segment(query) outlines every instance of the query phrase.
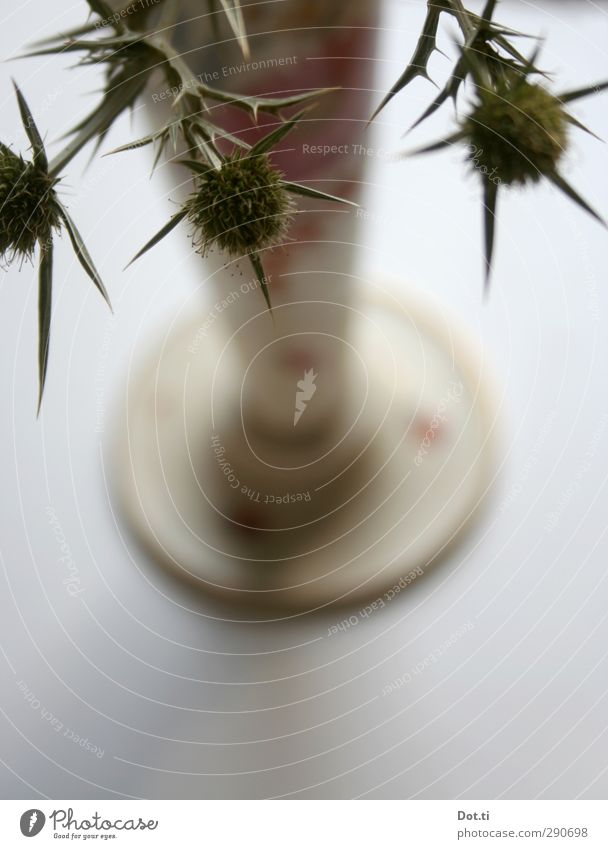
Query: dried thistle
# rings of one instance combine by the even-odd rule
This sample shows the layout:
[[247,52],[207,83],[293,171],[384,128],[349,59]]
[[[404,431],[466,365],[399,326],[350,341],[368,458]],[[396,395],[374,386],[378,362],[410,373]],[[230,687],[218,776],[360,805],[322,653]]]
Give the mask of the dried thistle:
[[5,262],[11,262],[16,258],[31,259],[38,243],[46,244],[51,237],[53,231],[60,228],[60,217],[57,210],[54,186],[57,181],[49,176],[46,170],[35,162],[28,162],[0,142],[0,213],[2,224],[0,231],[0,254]]
[[[135,261],[168,234],[184,219],[188,219],[194,230],[194,242],[203,254],[215,243],[230,257],[238,259],[247,256],[256,275],[269,310],[271,302],[260,253],[282,241],[286,237],[294,206],[290,195],[298,195],[357,206],[352,202],[300,184],[286,181],[280,171],[272,166],[269,156],[271,149],[291,131],[306,113],[304,109],[284,122],[252,146],[247,145],[228,156],[221,154],[213,144],[198,148],[201,159],[178,160],[193,173],[195,190],[169,222],[141,249],[131,261]],[[216,161],[212,167],[203,160],[211,150]]]
[[222,164],[220,169],[208,169],[195,179],[195,190],[186,202],[187,218],[194,230],[194,243],[203,255],[215,244],[230,256],[237,256],[260,251],[280,243],[286,236],[292,216],[293,201],[283,186],[282,173],[272,167],[267,155],[248,157],[237,153]]
[[[270,300],[260,252],[285,238],[292,210],[292,193],[333,201],[342,200],[308,187],[286,182],[267,157],[271,147],[290,131],[303,113],[284,119],[282,111],[296,105],[309,104],[332,89],[306,91],[284,97],[259,97],[226,92],[204,85],[170,43],[180,0],[162,0],[157,11],[149,3],[134,7],[132,2],[117,10],[103,0],[86,0],[93,17],[83,25],[39,43],[27,56],[79,54],[80,64],[104,67],[106,79],[102,97],[96,108],[67,133],[69,141],[50,163],[26,101],[15,85],[20,111],[34,155],[29,163],[0,142],[0,257],[9,262],[16,257],[30,258],[39,247],[39,410],[48,365],[52,293],[53,236],[65,227],[80,264],[109,304],[106,290],[77,229],[54,190],[66,166],[90,141],[98,148],[119,116],[140,98],[154,71],[164,74],[167,87],[176,93],[172,104],[176,117],[144,138],[117,148],[116,152],[152,145],[157,147],[153,169],[170,143],[175,155],[180,139],[192,158],[184,161],[193,174],[194,193],[184,206],[136,256],[140,256],[188,216],[201,251],[215,243],[231,255],[248,256],[270,309]],[[210,120],[209,102],[233,106],[246,111],[255,122],[261,111],[277,117],[278,128],[252,147]],[[221,11],[246,58],[249,48],[239,0],[208,0],[211,41],[217,12]],[[218,139],[233,145],[228,157],[217,148]]]
[[486,269],[485,282],[488,286],[491,267],[498,193],[501,188],[538,183],[544,177],[602,224],[603,220],[561,175],[558,167],[568,147],[570,126],[591,132],[566,110],[566,104],[608,88],[608,82],[554,95],[544,86],[530,78],[548,77],[536,64],[539,48],[528,59],[515,47],[514,40],[524,35],[491,20],[498,0],[487,0],[481,16],[468,11],[459,0],[428,0],[428,11],[416,49],[406,69],[380,104],[373,117],[399,92],[420,75],[428,80],[428,63],[437,46],[438,25],[443,12],[455,18],[463,35],[458,58],[449,79],[434,100],[413,125],[411,130],[436,111],[449,97],[456,103],[462,83],[468,80],[472,83],[475,95],[473,107],[460,121],[456,133],[409,154],[436,152],[459,142],[467,145],[467,158],[481,177],[484,197],[484,234]]
[[542,86],[524,80],[513,86],[500,85],[492,91],[477,90],[478,100],[472,111],[462,122],[463,137],[471,144],[470,159],[475,159],[475,167],[485,168],[486,172],[496,175],[500,182],[509,186],[539,181],[542,176],[548,176],[554,173],[567,147],[568,139],[567,135],[568,125],[567,114],[561,101]]
[[38,300],[39,322],[39,389],[38,412],[42,401],[48,362],[52,297],[53,236],[65,226],[79,262],[109,304],[108,295],[77,228],[59,199],[54,188],[59,181],[58,177],[51,174],[44,144],[27,103],[18,87],[14,84],[22,121],[32,149],[32,162],[27,162],[0,142],[0,253],[5,261],[12,262],[15,258],[31,259],[36,248],[39,247],[39,289]]
[[[195,174],[195,191],[188,203],[136,256],[142,255],[187,216],[193,226],[195,241],[203,251],[213,242],[230,254],[248,255],[270,308],[270,301],[259,252],[284,237],[290,218],[291,203],[286,191],[337,201],[341,199],[283,181],[282,176],[268,164],[265,171],[260,157],[292,128],[303,113],[288,119],[282,118],[282,111],[296,105],[309,104],[333,89],[306,91],[284,97],[260,97],[224,92],[204,84],[170,43],[170,34],[176,18],[177,0],[163,0],[157,30],[147,29],[145,18],[116,14],[104,0],[87,0],[92,12],[101,19],[45,42],[30,55],[82,53],[81,64],[101,64],[105,67],[107,80],[102,100],[97,107],[71,131],[72,139],[50,165],[50,174],[58,173],[91,139],[100,144],[119,115],[134,104],[143,91],[152,73],[162,71],[168,89],[176,93],[172,104],[176,118],[147,136],[115,149],[114,153],[156,144],[155,166],[170,142],[175,153],[181,138],[193,158],[187,162]],[[279,127],[253,148],[210,120],[209,101],[242,109],[256,121],[260,111],[279,117]],[[245,56],[249,50],[239,0],[219,0],[223,12]],[[239,173],[258,181],[247,190],[226,195],[229,183]],[[233,145],[233,152],[228,157],[217,148],[218,139]],[[212,217],[205,212],[205,200],[215,206]],[[250,213],[254,203],[259,216],[254,219]],[[258,165],[252,165],[249,156],[258,156]],[[214,2],[210,2],[211,11],[216,11]]]

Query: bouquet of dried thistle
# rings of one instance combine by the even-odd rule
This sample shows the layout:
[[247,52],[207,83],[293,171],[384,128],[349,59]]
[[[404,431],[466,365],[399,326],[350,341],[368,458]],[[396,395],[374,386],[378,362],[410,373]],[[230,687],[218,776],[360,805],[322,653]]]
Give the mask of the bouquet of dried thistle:
[[[23,92],[14,84],[19,110],[32,152],[27,160],[0,141],[0,253],[5,263],[39,254],[39,407],[42,399],[49,352],[52,294],[53,239],[65,229],[81,266],[109,304],[107,291],[79,232],[60,197],[61,181],[72,160],[87,144],[99,149],[117,118],[140,100],[152,75],[162,75],[168,91],[172,92],[171,117],[144,137],[124,144],[113,153],[147,147],[154,151],[153,169],[162,157],[173,158],[191,173],[192,192],[164,227],[133,258],[138,258],[184,221],[189,226],[195,247],[204,255],[214,244],[229,257],[248,257],[270,310],[271,303],[260,252],[283,241],[289,229],[297,195],[346,204],[351,201],[287,180],[271,159],[275,148],[329,89],[317,89],[280,97],[259,97],[215,88],[193,73],[174,36],[181,16],[180,0],[137,0],[118,8],[102,0],[86,0],[90,18],[80,26],[34,46],[28,56],[76,54],[80,64],[99,66],[105,71],[105,86],[99,103],[68,133],[69,142],[50,160]],[[570,129],[589,131],[568,110],[569,103],[607,89],[607,81],[572,91],[552,92],[549,75],[538,66],[539,46],[526,57],[520,42],[534,34],[518,32],[493,20],[498,0],[488,0],[480,14],[466,9],[460,0],[428,0],[424,26],[407,67],[377,108],[372,118],[417,77],[428,77],[428,63],[437,46],[441,19],[452,18],[461,32],[456,61],[446,83],[413,126],[417,126],[450,99],[455,103],[466,86],[473,100],[453,132],[436,143],[407,154],[438,151],[458,143],[466,146],[466,156],[483,182],[487,285],[491,266],[499,189],[533,184],[545,177],[596,219],[602,220],[559,172],[559,164],[568,147]],[[245,58],[250,57],[247,30],[239,0],[207,0],[207,7],[197,20],[197,33],[210,44],[218,41],[218,23],[222,19]],[[252,144],[223,126],[213,107],[222,104],[245,112],[254,125],[261,115],[272,116],[268,132]],[[342,25],[346,3],[334,3],[332,25]],[[282,4],[276,14],[286,14]]]

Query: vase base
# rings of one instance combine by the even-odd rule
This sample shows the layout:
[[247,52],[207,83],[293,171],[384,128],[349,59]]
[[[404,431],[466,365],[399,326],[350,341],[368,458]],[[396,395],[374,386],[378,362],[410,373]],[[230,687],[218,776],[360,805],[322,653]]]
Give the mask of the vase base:
[[[260,475],[250,463],[242,466],[218,424],[222,414],[210,403],[218,384],[217,364],[224,349],[210,337],[203,340],[204,357],[191,340],[199,339],[204,316],[191,317],[171,330],[128,387],[126,413],[119,425],[114,480],[127,520],[156,559],[209,592],[246,603],[302,610],[383,597],[393,587],[403,587],[437,561],[477,515],[495,475],[496,406],[482,356],[468,343],[465,331],[414,294],[396,299],[372,296],[355,314],[348,340],[360,366],[352,378],[357,417],[329,452],[343,452],[340,472],[323,481],[312,460],[302,464],[288,446],[275,441],[272,458],[292,459],[280,467],[254,452]],[[318,462],[335,471],[335,466],[319,455]]]

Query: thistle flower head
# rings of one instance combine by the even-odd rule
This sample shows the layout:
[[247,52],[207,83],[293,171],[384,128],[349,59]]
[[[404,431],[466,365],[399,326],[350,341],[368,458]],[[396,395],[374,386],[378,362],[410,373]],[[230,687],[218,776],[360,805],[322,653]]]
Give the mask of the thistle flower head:
[[4,260],[10,261],[16,256],[31,258],[37,242],[47,243],[54,229],[59,229],[60,219],[55,202],[55,193],[53,187],[56,182],[47,172],[34,163],[26,161],[4,145],[0,145],[0,254]]
[[[319,200],[352,204],[352,202],[326,193],[311,186],[286,181],[283,174],[272,166],[267,153],[286,136],[306,113],[306,108],[288,119],[280,121],[277,127],[250,147],[246,145],[229,156],[222,155],[215,146],[207,127],[190,128],[186,134],[190,143],[195,137],[196,159],[178,160],[193,173],[195,190],[177,213],[144,246],[130,262],[135,261],[167,235],[183,220],[187,218],[193,230],[194,244],[203,256],[214,244],[235,259],[247,255],[255,274],[268,307],[271,312],[271,300],[260,254],[264,250],[280,243],[286,236],[291,221],[294,205],[290,195],[298,195]],[[235,140],[235,148],[243,144]],[[143,142],[149,143],[150,137]]]
[[204,255],[214,243],[232,257],[259,251],[279,243],[285,236],[290,223],[293,205],[290,197],[284,186],[283,175],[273,167],[265,154],[253,156],[235,156],[223,162],[219,169],[210,169],[198,177],[195,191],[186,202],[185,208],[188,219],[194,230],[193,236],[195,244]]
[[533,183],[539,181],[541,177],[554,174],[567,146],[568,117],[561,101],[540,85],[523,80],[510,87],[502,86],[494,90],[478,90],[479,99],[471,114],[464,120],[462,130],[470,145],[468,157],[477,166],[488,170],[483,173],[492,173],[505,185]]

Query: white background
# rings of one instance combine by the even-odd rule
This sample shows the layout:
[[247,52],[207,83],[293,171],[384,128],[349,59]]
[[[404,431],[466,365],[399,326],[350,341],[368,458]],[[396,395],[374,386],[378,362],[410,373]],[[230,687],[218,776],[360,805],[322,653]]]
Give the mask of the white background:
[[[203,600],[150,562],[119,522],[108,491],[112,418],[133,344],[168,323],[202,275],[184,237],[176,233],[156,249],[153,260],[121,272],[130,255],[166,220],[171,207],[157,198],[171,188],[161,177],[149,182],[149,158],[137,155],[100,159],[82,176],[86,154],[70,167],[70,208],[111,289],[116,315],[112,320],[65,243],[58,249],[51,361],[43,413],[36,422],[36,286],[31,267],[3,272],[0,289],[2,510],[1,543],[1,795],[14,798],[229,797],[603,798],[607,793],[608,596],[606,523],[608,450],[606,233],[550,187],[511,196],[501,206],[493,292],[488,304],[481,301],[481,216],[477,184],[450,154],[397,164],[370,158],[368,208],[379,216],[368,229],[360,260],[365,273],[406,278],[455,310],[482,342],[498,376],[506,449],[493,507],[463,547],[384,609],[346,632],[328,637],[328,629],[351,611],[262,622],[239,621],[244,614]],[[568,88],[607,77],[608,14],[605,5],[579,3],[502,3],[500,19],[549,37],[543,60]],[[64,73],[61,59],[12,62],[0,66],[0,139],[25,147],[9,76],[16,75],[47,138],[54,141],[92,101],[80,97],[100,84],[95,74]],[[3,58],[27,43],[79,20],[84,4],[28,0],[1,11]],[[382,91],[396,78],[418,35],[423,3],[388,1],[385,8],[375,86]],[[594,205],[608,214],[606,146],[579,133],[566,167],[568,177]],[[370,137],[375,145],[391,151],[433,93],[429,83],[418,82],[382,115]],[[386,697],[382,688],[414,669],[470,620],[475,626],[435,664]],[[607,96],[576,103],[576,115],[608,138]],[[58,526],[78,571],[82,594],[70,598],[56,535]],[[117,145],[144,131],[145,120],[137,114],[133,129],[125,118],[111,139]],[[445,133],[448,110],[415,140]],[[449,65],[438,56],[432,62],[438,79]]]

